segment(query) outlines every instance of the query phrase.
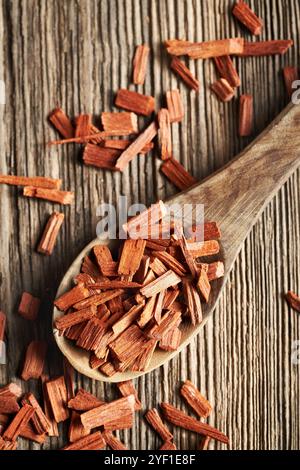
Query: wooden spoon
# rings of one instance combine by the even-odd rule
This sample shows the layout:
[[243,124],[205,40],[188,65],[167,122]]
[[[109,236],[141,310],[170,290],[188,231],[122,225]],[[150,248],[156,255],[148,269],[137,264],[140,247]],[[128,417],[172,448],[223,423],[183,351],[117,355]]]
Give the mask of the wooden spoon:
[[[214,310],[218,299],[225,285],[229,273],[245,239],[268,203],[291,175],[300,165],[300,106],[290,104],[283,111],[255,141],[233,160],[220,170],[189,190],[173,197],[165,204],[175,204],[201,203],[205,205],[205,219],[217,221],[222,231],[222,251],[220,258],[224,260],[225,266],[225,274],[224,278],[214,282],[210,301],[208,305],[204,307],[204,320],[199,326],[184,325],[181,345],[176,352],[167,352],[158,350],[154,354],[148,370],[144,372],[132,372],[118,373],[111,377],[107,377],[97,370],[92,370],[89,366],[89,353],[79,348],[63,337],[54,328],[54,335],[58,346],[74,368],[81,373],[94,379],[110,382],[117,382],[137,377],[158,367],[168,361],[184,348],[203,327]],[[72,278],[80,272],[82,260],[92,247],[101,242],[97,239],[89,244],[80,254],[73,263],[65,275],[57,292],[57,297],[61,295],[72,286]],[[53,320],[62,315],[60,311],[54,308]]]

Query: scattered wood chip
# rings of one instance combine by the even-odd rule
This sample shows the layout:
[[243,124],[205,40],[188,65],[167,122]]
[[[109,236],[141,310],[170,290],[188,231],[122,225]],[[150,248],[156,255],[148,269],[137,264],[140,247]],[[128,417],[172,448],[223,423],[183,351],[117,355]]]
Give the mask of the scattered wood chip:
[[133,62],[133,83],[137,85],[143,85],[145,81],[145,79],[147,68],[148,60],[150,49],[146,44],[142,45],[137,46]]
[[95,135],[95,138],[88,139],[90,140],[88,141],[94,144],[98,144],[101,143],[102,145],[104,137],[104,136],[102,135],[106,133],[102,133],[97,127],[92,124],[91,124],[89,132],[91,135]]
[[92,123],[92,119],[90,114],[82,114],[77,117],[76,121],[75,138],[79,137],[83,137],[90,134],[91,127]]
[[293,44],[293,40],[268,40],[270,41],[250,42],[245,41],[243,51],[237,55],[246,57],[251,56],[263,56],[274,55],[278,54],[281,55],[285,54],[288,50]]
[[[113,140],[106,139],[104,142],[104,147],[107,148],[119,150],[124,150],[128,148],[131,144],[132,140],[121,139],[117,139]],[[145,145],[141,151],[139,152],[142,154],[146,154],[153,149],[154,145],[151,141],[149,144]]]
[[119,157],[116,162],[116,168],[123,171],[130,161],[131,161],[140,153],[142,149],[152,141],[156,135],[158,130],[157,125],[155,121],[153,121],[130,145],[128,148],[123,151]]
[[133,382],[131,380],[127,380],[127,381],[120,382],[116,384],[120,392],[123,397],[126,397],[130,395],[134,395],[135,399],[135,410],[140,410],[142,407],[140,400],[139,400],[137,391],[134,386]]
[[148,410],[146,414],[145,413],[145,418],[155,431],[159,434],[163,441],[172,441],[173,439],[173,435],[166,426],[163,422],[156,408],[155,408]]
[[178,89],[174,89],[174,90],[167,91],[166,96],[167,103],[167,107],[169,112],[170,120],[171,123],[177,122],[181,122],[183,120],[184,116],[184,109],[182,100],[181,95]]
[[164,44],[166,48],[170,47],[185,46],[190,46],[194,44],[194,42],[185,40],[177,39],[168,39],[164,41]]
[[162,313],[164,305],[165,290],[163,290],[157,295],[153,311],[153,317],[158,325],[159,323],[160,325]]
[[136,92],[125,89],[120,89],[117,94],[115,102],[115,106],[122,108],[140,115],[149,116],[155,109],[155,98],[151,96],[147,96]]
[[56,108],[50,113],[48,118],[52,124],[61,135],[63,137],[67,139],[70,138],[74,137],[74,128],[69,118],[68,117],[61,108]]
[[53,190],[59,190],[61,186],[62,181],[59,179],[55,179],[44,177],[28,177],[24,176],[4,175],[0,175],[0,184],[4,184],[20,186],[28,186],[36,188],[41,188]]
[[163,174],[180,190],[185,190],[196,184],[197,180],[191,175],[185,169],[178,161],[173,158],[170,158],[161,165],[160,169]]
[[187,55],[193,59],[204,59],[216,57],[227,56],[242,54],[244,49],[244,40],[241,38],[230,38],[232,39],[217,40],[195,43],[188,43],[185,41],[178,41],[175,45],[173,44],[169,46],[167,44],[167,51],[172,55],[176,56]]
[[111,252],[108,246],[104,245],[97,245],[93,247],[93,252],[100,270],[103,275],[102,266],[102,265],[108,262],[112,262],[113,260]]
[[184,65],[186,64],[176,57],[173,57],[172,61],[171,62],[171,68],[175,73],[181,77],[181,78],[187,85],[189,87],[197,92],[199,92],[200,84],[198,80],[197,80],[189,69],[186,65]]
[[[106,280],[101,282],[91,283],[86,283],[86,286],[90,289],[103,291],[107,290],[122,289],[136,289],[142,286],[141,284],[129,280],[122,279],[118,280]],[[109,309],[113,314],[115,310],[111,305],[117,305],[118,307],[122,304],[121,297],[117,298],[114,298],[108,301]],[[119,308],[116,309],[119,310]]]
[[239,107],[239,134],[241,137],[250,136],[253,130],[253,96],[251,95],[242,95],[240,96]]
[[5,439],[3,439],[0,435],[0,450],[2,451],[6,451],[17,450],[17,441],[12,441]]
[[24,406],[22,406],[13,419],[4,432],[2,436],[4,440],[15,441],[21,433],[22,427],[26,425],[32,417],[35,412],[34,408],[26,403]]
[[[90,357],[89,364],[92,370],[97,369],[104,365],[107,359],[107,355],[103,358],[99,358],[93,353],[91,353]],[[107,352],[108,354],[108,351]]]
[[47,394],[51,407],[54,418],[57,423],[67,420],[69,417],[69,411],[67,407],[67,390],[64,377],[62,376],[55,379],[46,382],[45,386]]
[[75,394],[75,370],[68,360],[64,357],[63,366],[64,376],[67,392],[67,399],[68,401],[73,398],[74,398]]
[[81,388],[80,388],[77,393],[75,397],[68,401],[68,408],[71,408],[72,410],[79,411],[88,411],[92,409],[100,406],[104,404],[104,402],[98,399],[98,398]]
[[162,108],[158,113],[158,121],[159,131],[158,133],[159,137],[160,153],[162,160],[166,160],[172,156],[172,149],[171,130],[171,126],[170,115],[168,109]]
[[23,190],[23,195],[27,197],[41,199],[61,204],[66,205],[71,204],[74,199],[74,193],[69,191],[61,191],[53,189],[49,189],[38,187],[29,186],[25,186]]
[[62,450],[66,451],[70,451],[89,450],[89,451],[96,450],[100,450],[105,447],[106,444],[100,431],[98,431],[94,433],[87,436],[83,437],[75,442],[68,445],[63,448]]
[[171,288],[166,291],[164,299],[164,304],[163,308],[166,309],[168,309],[175,305],[174,304],[174,303],[180,292],[178,288]]
[[70,443],[74,443],[87,436],[90,435],[90,430],[86,428],[82,425],[80,417],[80,414],[75,411],[71,411],[71,418],[69,427],[68,432],[68,438]]
[[194,418],[187,415],[182,411],[171,405],[167,403],[162,403],[161,406],[165,419],[175,425],[187,430],[209,437],[225,444],[229,444],[229,439],[225,434],[213,427]]
[[200,392],[190,380],[186,380],[182,386],[180,392],[183,397],[191,407],[198,415],[201,418],[207,418],[210,414],[212,410],[212,407],[209,402]]
[[120,151],[118,150],[108,148],[104,148],[97,145],[91,144],[93,143],[89,143],[84,147],[83,157],[83,161],[86,165],[93,166],[100,168],[114,171],[118,171],[115,165],[117,160],[120,155]]
[[86,412],[81,415],[81,421],[84,427],[91,429],[104,425],[104,429],[112,431],[119,429],[127,429],[132,427],[134,418],[135,396],[131,395],[126,397],[119,399],[98,407]]
[[240,86],[241,85],[241,81],[233,62],[230,56],[221,56],[223,57],[218,57],[214,58],[214,62],[219,73],[221,77],[222,78],[226,80],[232,88],[235,88]]
[[43,372],[44,365],[47,348],[47,343],[40,341],[32,341],[28,346],[26,352],[23,367],[21,374],[21,378],[26,381],[30,379],[36,379],[40,378]]
[[235,5],[232,11],[234,16],[254,35],[260,35],[263,27],[263,23],[262,19],[257,16],[251,9],[248,4],[243,1],[239,0]]
[[18,308],[18,313],[24,318],[31,321],[37,320],[36,319],[38,315],[40,304],[40,299],[33,296],[29,293],[25,292],[23,292],[20,304]]
[[221,78],[211,85],[212,90],[221,101],[226,102],[230,101],[235,95],[235,91],[231,86],[226,79],[222,78]]
[[128,450],[126,446],[118,439],[113,434],[111,431],[104,431],[103,433],[103,437],[107,445],[113,450]]
[[34,413],[31,418],[32,423],[37,434],[43,434],[48,433],[51,427],[51,424],[38,402],[35,397],[32,393],[26,393],[22,399],[22,405],[25,406],[26,404],[32,406],[35,412]]
[[51,255],[53,251],[59,231],[62,224],[64,220],[64,213],[53,212],[50,216],[48,220],[37,249],[38,252],[47,255]]
[[50,381],[49,380],[49,378],[46,374],[41,376],[42,384],[43,400],[44,406],[44,410],[46,417],[47,417],[50,424],[50,428],[48,430],[48,435],[50,436],[57,437],[59,436],[57,422],[55,421],[51,406],[48,395],[46,387],[46,382]]
[[138,125],[137,114],[130,112],[101,112],[101,120],[104,131],[108,132],[111,131],[118,131],[121,133],[118,135],[126,135],[134,134],[138,132]]
[[[122,312],[124,311],[123,301],[123,297],[121,294],[119,297],[115,297],[107,302],[107,306],[104,304],[97,307],[98,312],[97,315],[102,321],[104,316],[105,318],[105,322],[107,318],[112,318],[111,314]],[[128,289],[133,288],[133,284],[136,287],[140,287],[140,285],[135,283],[124,281],[123,281],[119,283],[124,286],[124,285],[128,284],[129,285]],[[100,315],[100,309],[104,309],[102,315]]]
[[[110,132],[100,131],[94,126],[92,125],[90,130],[91,134],[83,136],[75,137],[68,139],[59,140],[53,141],[48,142],[48,146],[58,145],[62,145],[72,143],[85,144],[89,142],[96,144],[103,143],[103,142],[106,138],[115,136],[120,137],[120,131],[108,131]],[[127,131],[125,135],[128,135]]]
[[45,443],[47,437],[46,433],[42,433],[40,434],[36,432],[31,422],[28,422],[28,423],[22,426],[19,436],[25,439],[27,439],[37,443],[41,445]]

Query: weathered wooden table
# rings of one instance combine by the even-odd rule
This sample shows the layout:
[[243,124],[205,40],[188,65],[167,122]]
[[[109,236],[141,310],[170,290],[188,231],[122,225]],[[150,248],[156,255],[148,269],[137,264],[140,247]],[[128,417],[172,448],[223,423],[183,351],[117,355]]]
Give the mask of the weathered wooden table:
[[[47,369],[51,376],[61,373],[62,359],[51,337],[51,302],[63,273],[80,250],[94,237],[97,220],[96,209],[101,202],[114,202],[120,194],[127,195],[130,202],[150,203],[173,193],[174,189],[158,172],[159,161],[152,155],[137,158],[121,176],[82,166],[80,149],[76,147],[46,148],[45,143],[56,135],[46,121],[47,113],[59,103],[71,116],[81,112],[93,112],[97,121],[102,110],[113,110],[114,91],[130,84],[132,56],[136,45],[145,42],[152,47],[151,65],[143,92],[157,96],[158,104],[163,104],[165,92],[172,87],[179,87],[183,95],[186,114],[183,124],[173,126],[174,154],[196,178],[201,179],[223,165],[246,145],[248,141],[237,136],[237,99],[226,105],[218,102],[208,88],[216,76],[212,61],[191,62],[190,66],[201,82],[200,95],[192,93],[170,72],[162,41],[173,37],[202,40],[246,35],[230,14],[233,1],[219,0],[82,0],[2,1],[0,11],[0,78],[6,84],[6,106],[0,105],[1,173],[62,177],[64,188],[76,191],[75,204],[63,209],[66,219],[53,256],[47,258],[36,253],[35,248],[48,215],[53,209],[52,204],[23,198],[17,188],[0,186],[1,296],[0,308],[8,314],[7,342],[8,348],[7,366],[0,366],[0,385],[16,379],[26,345],[32,338],[44,338],[51,344]],[[300,291],[300,175],[298,171],[268,208],[248,239],[236,263],[226,290],[212,320],[186,350],[164,367],[138,380],[136,384],[145,410],[165,400],[184,407],[177,394],[180,381],[188,378],[196,383],[213,404],[215,410],[209,421],[229,435],[232,449],[300,449],[300,366],[292,365],[291,356],[294,341],[300,338],[299,316],[289,310],[282,295],[288,288]],[[236,62],[242,81],[241,92],[254,94],[255,103],[255,136],[271,121],[287,102],[282,76],[283,65],[299,65],[300,7],[298,0],[251,0],[250,4],[265,20],[263,39],[293,38],[296,44],[285,57],[243,59]],[[161,443],[144,422],[141,413],[133,430],[120,435],[131,449],[156,449]],[[43,298],[42,311],[36,324],[28,323],[17,315],[17,308],[23,289]],[[78,375],[77,384],[102,397],[113,399],[117,394],[114,386],[95,382]],[[175,429],[175,441],[180,449],[196,449],[198,436]],[[64,431],[59,439],[51,439],[43,448],[59,448],[66,442]],[[38,385],[32,381],[23,387],[40,393]],[[40,448],[23,440],[21,448]]]

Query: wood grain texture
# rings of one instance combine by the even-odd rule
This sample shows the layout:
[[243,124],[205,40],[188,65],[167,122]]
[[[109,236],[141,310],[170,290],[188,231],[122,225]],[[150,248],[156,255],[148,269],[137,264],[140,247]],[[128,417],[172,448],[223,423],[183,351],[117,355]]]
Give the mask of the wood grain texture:
[[[0,107],[1,173],[62,177],[64,189],[76,190],[75,203],[70,207],[62,209],[66,217],[54,255],[48,259],[34,251],[49,213],[58,206],[23,198],[18,189],[0,186],[0,221],[1,265],[0,307],[8,316],[8,364],[0,367],[0,384],[16,378],[27,342],[35,338],[47,339],[51,343],[48,364],[50,376],[62,372],[62,359],[51,338],[51,301],[62,275],[80,250],[94,237],[97,220],[96,209],[100,202],[115,202],[118,194],[126,194],[131,202],[151,203],[158,198],[166,198],[176,192],[158,172],[159,162],[152,156],[137,158],[122,175],[106,173],[82,166],[78,146],[47,149],[44,144],[56,135],[46,122],[46,114],[58,104],[71,115],[92,111],[98,121],[100,112],[113,110],[113,91],[128,86],[132,71],[131,62],[136,44],[147,43],[151,46],[151,69],[144,86],[136,89],[156,96],[161,105],[165,91],[178,85],[183,95],[186,114],[184,122],[173,126],[174,154],[196,178],[202,179],[234,157],[251,140],[238,138],[237,99],[226,105],[218,102],[208,89],[215,76],[214,65],[209,61],[189,62],[201,85],[199,95],[192,93],[170,72],[162,41],[173,37],[201,40],[241,35],[250,38],[231,17],[230,10],[234,2],[223,0],[144,0],[16,1],[2,1],[0,11],[0,79],[5,79],[7,104]],[[296,172],[268,207],[248,238],[236,263],[228,284],[213,318],[191,345],[169,364],[137,381],[139,394],[145,410],[164,400],[185,408],[178,395],[178,383],[187,378],[195,382],[212,403],[216,410],[208,421],[229,435],[232,449],[300,449],[299,409],[300,369],[291,362],[292,342],[300,338],[299,317],[286,306],[281,294],[289,289],[300,291],[300,249],[300,173]],[[300,8],[298,0],[249,1],[265,22],[262,39],[293,38],[296,44],[285,57],[237,59],[236,63],[242,80],[241,92],[254,94],[256,136],[277,115],[287,102],[282,77],[283,65],[299,65],[299,34]],[[141,412],[133,431],[121,433],[124,443],[131,449],[155,449],[161,444],[144,421]],[[42,297],[42,312],[36,325],[29,324],[17,315],[17,308],[23,289]],[[78,375],[77,385],[110,400],[117,395],[114,385],[94,382]],[[194,449],[197,445],[197,436],[175,429],[175,441],[180,449]],[[61,437],[45,444],[44,448],[63,447],[67,433],[62,429]],[[23,389],[39,392],[39,386],[32,380]],[[23,440],[21,448],[40,448]]]

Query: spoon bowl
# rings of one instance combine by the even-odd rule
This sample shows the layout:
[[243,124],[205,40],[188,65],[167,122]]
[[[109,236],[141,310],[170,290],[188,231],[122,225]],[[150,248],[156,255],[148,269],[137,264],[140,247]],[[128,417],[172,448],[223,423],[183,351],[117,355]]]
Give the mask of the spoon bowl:
[[[57,328],[53,330],[55,339],[58,346],[64,355],[75,369],[79,372],[93,379],[110,382],[118,382],[135,378],[145,374],[162,365],[173,357],[185,347],[186,347],[191,340],[191,336],[195,336],[205,324],[209,317],[209,312],[213,312],[215,306],[222,289],[225,279],[221,278],[214,282],[211,296],[208,304],[202,305],[203,311],[203,322],[195,326],[186,322],[181,325],[182,339],[179,348],[175,351],[169,352],[157,349],[156,350],[146,371],[135,372],[129,371],[114,374],[112,377],[108,377],[99,371],[91,369],[89,362],[90,352],[78,347],[71,340],[59,335]],[[62,280],[56,295],[58,297],[73,287],[73,279],[80,271],[82,262],[85,256],[89,254],[92,249],[95,245],[104,244],[113,249],[117,243],[114,239],[111,243],[102,241],[97,238],[86,246],[74,261]],[[54,306],[53,319],[53,323],[57,319],[63,314]],[[219,256],[222,260],[222,249]]]
[[[54,336],[59,348],[74,368],[79,372],[93,379],[109,382],[118,382],[136,378],[159,367],[171,359],[187,346],[204,325],[212,314],[225,285],[229,274],[245,239],[266,206],[290,176],[300,165],[300,106],[290,104],[282,112],[257,139],[240,154],[219,171],[188,190],[179,194],[167,201],[166,205],[179,205],[190,204],[192,210],[193,205],[200,203],[204,205],[206,220],[214,220],[220,225],[222,232],[222,247],[219,258],[225,263],[225,274],[223,278],[213,282],[211,296],[208,304],[203,306],[203,322],[195,327],[190,324],[182,324],[182,339],[179,348],[173,352],[162,351],[157,349],[154,353],[149,366],[147,370],[142,372],[128,372],[117,373],[111,377],[107,377],[98,370],[91,369],[89,365],[89,352],[77,347],[69,340],[59,334],[54,327]],[[96,244],[108,244],[111,248],[115,245],[115,241],[108,242],[95,239],[79,254],[65,275],[59,287],[56,297],[61,295],[72,287],[72,279],[79,273],[83,259]],[[63,314],[55,307],[53,313],[53,322]]]

